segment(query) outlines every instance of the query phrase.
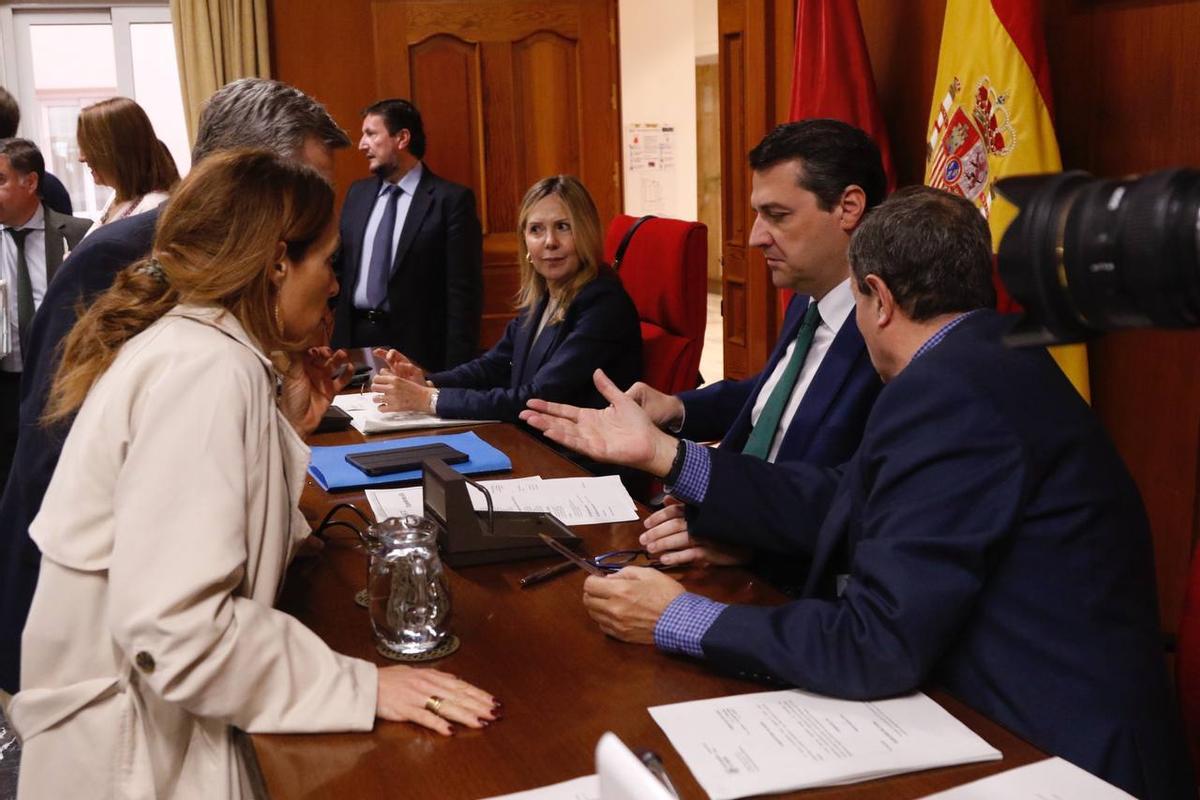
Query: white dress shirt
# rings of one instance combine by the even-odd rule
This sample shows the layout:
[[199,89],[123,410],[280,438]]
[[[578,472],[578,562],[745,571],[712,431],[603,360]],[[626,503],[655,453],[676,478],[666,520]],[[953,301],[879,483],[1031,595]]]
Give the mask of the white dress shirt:
[[[367,298],[368,276],[374,246],[375,238],[385,210],[386,200],[384,189],[388,182],[384,181],[381,185],[373,208],[366,227],[360,264],[353,297],[355,307],[362,310],[371,310]],[[395,254],[411,202],[423,173],[423,164],[419,162],[396,183],[401,192],[397,201],[396,221],[392,237],[392,253]],[[390,306],[386,299],[380,308],[385,310]]]
[[[792,420],[825,355],[829,350],[837,334],[854,308],[854,298],[847,278],[824,296],[817,304],[821,320],[815,331],[814,336],[791,395],[785,407],[772,443],[767,460],[773,463]],[[796,344],[794,337],[756,398],[751,414],[751,424],[757,423],[773,389],[779,382],[794,351]]]
[[[7,303],[6,314],[10,335],[11,351],[0,360],[0,371],[21,373],[23,364],[19,338],[17,246],[11,235],[5,231],[0,233],[0,276],[7,284]],[[40,203],[32,216],[25,224],[14,227],[31,230],[25,237],[24,248],[26,262],[30,277],[35,311],[41,304],[47,287],[44,208]]]

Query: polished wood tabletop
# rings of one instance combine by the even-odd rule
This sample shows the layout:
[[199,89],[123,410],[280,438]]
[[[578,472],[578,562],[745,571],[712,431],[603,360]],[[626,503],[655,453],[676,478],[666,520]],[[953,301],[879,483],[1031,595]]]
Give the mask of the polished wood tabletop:
[[[250,738],[267,794],[280,800],[307,798],[425,798],[472,800],[529,789],[594,773],[593,750],[602,733],[613,730],[629,747],[658,751],[682,798],[702,798],[706,796],[646,709],[651,706],[765,690],[762,684],[718,674],[702,662],[609,638],[589,619],[581,603],[582,572],[574,572],[522,590],[518,579],[552,562],[552,558],[447,570],[453,605],[452,631],[461,639],[460,651],[434,664],[492,692],[504,703],[504,719],[479,732],[461,728],[448,739],[410,724],[378,722],[370,734],[257,735]],[[337,651],[385,665],[372,644],[368,612],[354,603],[354,596],[366,583],[366,556],[351,532],[338,533],[319,556],[299,559],[290,571],[279,605],[307,624]],[[808,798],[915,798],[1045,757],[1040,751],[950,697],[935,691],[933,697],[1004,754],[1001,761],[928,771],[852,785],[783,795]],[[509,476],[569,477],[587,473],[515,425],[493,424],[468,428],[509,455],[514,468]],[[681,572],[679,576],[688,589],[728,602],[773,604],[787,599],[745,570],[725,568]],[[591,555],[635,545],[640,522],[575,527]],[[363,491],[328,494],[309,480],[301,506],[314,525],[336,502],[352,502],[370,515]],[[313,437],[313,445],[342,444],[363,439],[351,431]]]

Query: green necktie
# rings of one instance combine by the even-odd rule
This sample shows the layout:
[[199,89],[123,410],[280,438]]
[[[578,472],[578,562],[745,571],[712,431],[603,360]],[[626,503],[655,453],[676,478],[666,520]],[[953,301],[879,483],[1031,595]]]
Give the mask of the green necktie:
[[779,381],[773,389],[748,438],[742,453],[766,460],[785,408],[794,389],[798,377],[813,340],[816,329],[821,321],[816,301],[810,301],[796,337],[793,352]]

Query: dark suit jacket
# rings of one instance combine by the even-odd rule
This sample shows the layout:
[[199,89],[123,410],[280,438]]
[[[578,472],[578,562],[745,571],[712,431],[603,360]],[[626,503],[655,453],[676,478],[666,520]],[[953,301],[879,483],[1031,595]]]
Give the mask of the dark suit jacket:
[[45,253],[47,269],[47,284],[54,277],[63,261],[63,257],[67,250],[72,250],[77,246],[92,224],[90,220],[59,212],[43,202],[45,222]]
[[58,362],[57,347],[76,321],[75,307],[110,287],[117,272],[150,252],[160,209],[154,210],[106,225],[91,234],[76,247],[52,279],[32,324],[21,383],[20,431],[12,470],[0,501],[0,687],[14,693],[19,687],[20,639],[36,583],[41,555],[29,536],[29,526],[38,511],[57,463],[69,424],[47,428],[39,424]]
[[390,337],[386,342],[354,342],[352,327],[353,296],[360,269],[367,224],[382,182],[377,176],[352,183],[343,205],[340,227],[342,250],[336,266],[341,287],[336,306],[333,342],[336,347],[385,345],[399,350],[428,370],[439,370],[468,361],[477,354],[482,303],[482,234],[471,189],[440,178],[425,166],[410,205],[396,250],[388,295]]
[[[1059,755],[1142,798],[1196,798],[1164,669],[1149,528],[1136,486],[1097,420],[1044,350],[1009,350],[1000,340],[1010,321],[987,310],[971,317],[889,383],[878,397],[856,456],[840,471],[800,465],[786,471],[751,465],[726,453],[713,453],[712,483],[725,491],[710,494],[693,522],[693,532],[720,538],[734,519],[741,539],[765,545],[780,538],[813,558],[805,598],[776,608],[732,606],[721,614],[702,640],[705,658],[744,675],[770,677],[808,690],[851,699],[883,698],[935,683],[1045,751]],[[840,597],[835,590],[839,573],[850,576]]]
[[[825,356],[784,436],[776,461],[781,464],[796,461],[833,466],[848,460],[858,445],[864,424],[882,385],[870,360],[852,313],[842,326]],[[751,431],[751,412],[762,387],[796,336],[808,303],[808,296],[798,295],[789,304],[780,336],[767,364],[757,376],[741,381],[724,380],[703,388],[679,393],[686,409],[681,436],[700,441],[721,440],[720,449],[740,454]]]
[[70,216],[73,212],[70,196],[65,187],[55,176],[46,172],[40,190],[43,202],[46,206],[61,214]]
[[545,327],[535,342],[534,335],[548,298],[510,322],[501,340],[484,355],[454,369],[427,376],[439,389],[438,414],[446,418],[473,418],[515,421],[530,397],[600,409],[608,405],[595,388],[591,374],[599,367],[623,390],[641,377],[641,333],[636,309],[615,273],[603,267],[597,277],[581,289],[566,311],[563,321]]

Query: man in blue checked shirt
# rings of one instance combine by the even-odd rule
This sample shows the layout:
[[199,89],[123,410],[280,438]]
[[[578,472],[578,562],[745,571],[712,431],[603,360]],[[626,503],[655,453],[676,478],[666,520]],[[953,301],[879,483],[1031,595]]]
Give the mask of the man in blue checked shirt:
[[584,604],[603,631],[617,638],[701,658],[740,675],[849,699],[880,699],[936,684],[1033,743],[1145,799],[1196,796],[1162,662],[1151,544],[1145,514],[1136,487],[1097,420],[1044,350],[1009,350],[1001,339],[1012,321],[995,313],[990,233],[975,207],[962,198],[924,186],[897,192],[868,216],[852,238],[850,253],[856,320],[884,384],[853,459],[838,469],[792,463],[787,469],[675,440],[654,426],[642,409],[598,373],[596,382],[612,405],[601,412],[532,401],[523,418],[550,438],[596,459],[637,467],[662,478],[687,507],[688,537],[739,544],[811,559],[802,598],[777,607],[726,605],[687,592],[671,577],[650,569],[632,568],[584,583]]

